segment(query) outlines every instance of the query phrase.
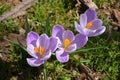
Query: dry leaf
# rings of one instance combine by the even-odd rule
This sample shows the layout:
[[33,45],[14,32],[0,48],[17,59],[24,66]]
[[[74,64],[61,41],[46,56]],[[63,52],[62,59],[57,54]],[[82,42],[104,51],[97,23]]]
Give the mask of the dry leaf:
[[20,29],[20,33],[18,34],[13,33],[9,33],[8,37],[7,35],[7,39],[8,39],[15,42],[19,44],[19,41],[22,45],[26,46],[26,38],[24,34],[26,32],[22,29]]
[[79,1],[83,3],[90,8],[97,9],[98,9],[97,5],[93,2],[91,1],[93,0],[81,0]]
[[[0,22],[5,19],[10,17],[16,14],[17,13],[22,12],[20,11],[24,11],[29,8],[34,4],[39,1],[37,0],[26,0],[22,2],[18,5],[13,8],[9,11],[0,16]],[[16,17],[17,17],[17,16],[16,15]]]
[[83,74],[80,74],[79,78],[81,79],[79,80],[85,80],[87,77],[85,73],[81,73]]
[[13,2],[11,2],[15,5],[18,5],[20,2],[20,0],[13,0]]
[[118,10],[114,9],[113,8],[113,12],[115,19],[116,17],[116,21],[120,24],[120,12]]
[[118,10],[114,9],[113,8],[113,12],[111,16],[112,16],[112,22],[111,23],[113,27],[113,30],[118,30],[120,27],[120,12]]

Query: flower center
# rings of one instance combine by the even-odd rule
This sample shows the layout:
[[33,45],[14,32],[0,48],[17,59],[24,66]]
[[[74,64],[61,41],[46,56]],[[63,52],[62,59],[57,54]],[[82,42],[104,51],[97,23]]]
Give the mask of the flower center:
[[87,30],[88,28],[89,30],[92,25],[92,22],[88,22],[86,26]]
[[38,52],[38,48],[36,47],[34,47],[34,51],[35,53]]
[[44,47],[40,47],[40,50],[39,53],[41,57],[44,53]]
[[69,39],[65,39],[63,43],[63,48],[66,49],[70,43],[70,40]]
[[39,53],[41,57],[44,53],[44,47],[40,47],[40,49],[39,49],[36,47],[34,47],[34,51],[35,53]]

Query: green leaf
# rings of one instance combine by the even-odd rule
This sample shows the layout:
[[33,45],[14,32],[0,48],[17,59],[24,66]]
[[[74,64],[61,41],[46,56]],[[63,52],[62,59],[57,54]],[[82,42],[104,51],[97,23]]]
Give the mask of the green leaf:
[[23,46],[13,41],[6,39],[5,38],[6,41],[10,42],[10,43],[15,45],[21,48],[25,51],[27,52],[26,48]]
[[44,64],[43,76],[44,76],[44,80],[47,80],[47,71],[45,67],[45,66]]
[[50,15],[49,14],[46,21],[45,32],[47,34],[49,34],[49,30],[50,22],[49,24],[50,19]]
[[92,50],[101,49],[107,49],[107,47],[96,47],[94,48],[87,48],[78,50],[74,52],[74,54],[78,54],[80,52]]
[[30,24],[28,23],[28,19],[26,15],[25,17],[27,30],[27,34],[28,33],[31,31],[30,28]]

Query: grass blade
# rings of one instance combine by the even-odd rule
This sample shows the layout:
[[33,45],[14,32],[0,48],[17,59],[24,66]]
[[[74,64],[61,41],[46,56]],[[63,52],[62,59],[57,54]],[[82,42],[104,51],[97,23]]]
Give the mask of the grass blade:
[[43,76],[44,76],[44,80],[47,80],[47,72],[44,64]]
[[46,21],[45,32],[47,34],[49,34],[49,30],[50,22],[49,24],[50,18],[49,14]]
[[30,31],[30,24],[28,23],[28,19],[26,15],[25,17],[26,25],[27,29],[27,33],[31,32]]
[[86,51],[99,49],[104,49],[102,48],[107,49],[107,47],[97,47],[95,48],[87,48],[78,50],[74,52],[74,54],[78,54],[80,52]]
[[5,38],[6,41],[10,42],[10,43],[15,45],[21,48],[25,51],[27,52],[26,48],[23,46],[13,41],[6,39]]

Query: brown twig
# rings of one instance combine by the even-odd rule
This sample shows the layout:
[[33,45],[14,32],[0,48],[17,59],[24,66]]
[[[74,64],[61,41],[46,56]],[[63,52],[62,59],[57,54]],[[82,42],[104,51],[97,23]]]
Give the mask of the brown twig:
[[[0,22],[5,19],[14,15],[21,12],[22,11],[23,11],[29,8],[35,3],[39,0],[26,0],[22,2],[9,11],[5,13],[1,16],[0,17]],[[14,16],[14,17],[18,17],[16,16],[18,15]],[[20,14],[19,13],[19,15],[20,15]]]
[[88,67],[83,64],[82,65],[81,63],[80,68],[88,77],[88,79],[93,80],[95,80],[91,74],[92,74],[92,72]]
[[97,5],[93,2],[91,1],[93,0],[77,0],[77,3],[79,1],[81,3],[86,5],[87,7],[95,9],[98,9]]

